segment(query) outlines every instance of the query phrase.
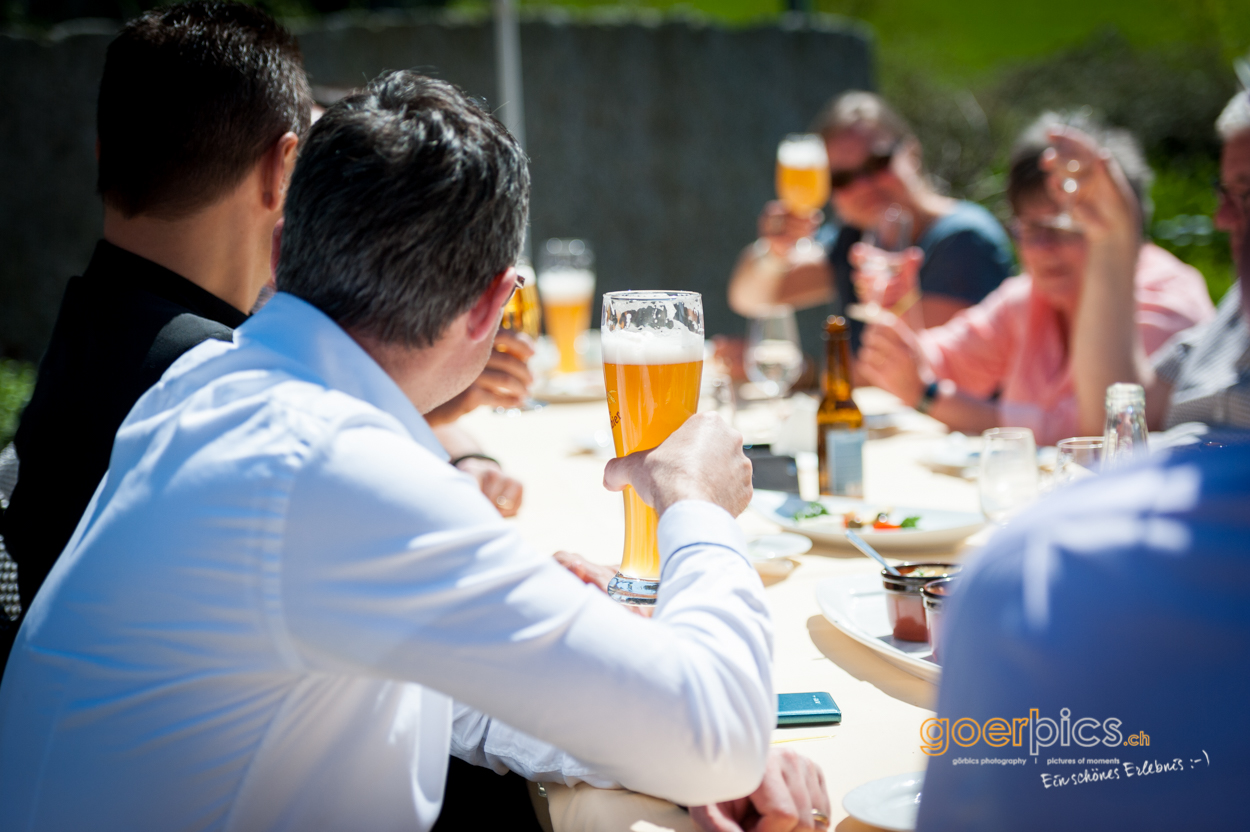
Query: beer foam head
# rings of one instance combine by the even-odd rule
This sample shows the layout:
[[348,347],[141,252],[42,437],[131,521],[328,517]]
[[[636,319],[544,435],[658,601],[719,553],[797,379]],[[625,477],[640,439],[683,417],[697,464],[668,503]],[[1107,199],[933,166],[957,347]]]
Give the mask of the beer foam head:
[[691,331],[683,326],[676,326],[671,329],[621,330],[610,331],[605,329],[601,334],[602,353],[604,363],[619,365],[623,364],[652,365],[685,363],[703,360],[703,336]]
[[822,141],[817,139],[813,141],[806,141],[784,142],[778,147],[778,162],[785,167],[796,169],[813,169],[824,168],[828,166],[828,159],[826,149]]
[[551,303],[569,303],[580,302],[593,295],[595,281],[593,272],[585,269],[561,268],[542,272],[538,277],[538,288],[543,301]]

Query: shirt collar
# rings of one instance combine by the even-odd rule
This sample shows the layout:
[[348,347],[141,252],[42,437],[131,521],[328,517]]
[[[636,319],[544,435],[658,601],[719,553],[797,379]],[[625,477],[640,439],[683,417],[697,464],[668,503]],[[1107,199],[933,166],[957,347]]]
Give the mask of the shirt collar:
[[340,326],[315,307],[292,295],[279,292],[258,312],[236,330],[235,339],[242,347],[252,341],[294,360],[307,368],[326,386],[362,400],[393,416],[403,424],[414,440],[442,459],[449,459],[448,455],[421,414],[393,380]]
[[109,292],[124,284],[176,303],[197,315],[233,328],[240,326],[248,318],[247,314],[175,272],[148,259],[103,240],[99,240],[83,277],[92,285],[100,285]]

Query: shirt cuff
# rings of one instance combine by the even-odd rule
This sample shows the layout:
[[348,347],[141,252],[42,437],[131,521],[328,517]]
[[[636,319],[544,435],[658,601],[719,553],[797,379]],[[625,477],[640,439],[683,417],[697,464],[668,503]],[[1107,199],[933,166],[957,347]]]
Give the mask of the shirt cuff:
[[661,575],[672,556],[682,549],[692,545],[711,545],[720,546],[737,553],[749,563],[746,553],[746,537],[736,520],[724,509],[710,502],[699,500],[682,500],[670,506],[660,519],[657,529],[657,541],[661,559]]

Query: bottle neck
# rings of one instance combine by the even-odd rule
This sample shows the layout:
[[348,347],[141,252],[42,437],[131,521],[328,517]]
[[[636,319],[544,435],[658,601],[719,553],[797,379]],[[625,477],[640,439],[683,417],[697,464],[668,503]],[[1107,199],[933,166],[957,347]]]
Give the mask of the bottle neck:
[[828,336],[826,351],[826,364],[824,376],[824,398],[836,401],[851,401],[851,367],[849,333],[841,333],[833,333]]

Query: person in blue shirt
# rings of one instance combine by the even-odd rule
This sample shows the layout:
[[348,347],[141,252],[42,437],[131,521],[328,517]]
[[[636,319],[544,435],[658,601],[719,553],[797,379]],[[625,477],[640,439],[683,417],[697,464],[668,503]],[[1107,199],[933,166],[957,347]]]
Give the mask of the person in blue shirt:
[[1250,561],[1250,445],[1246,435],[1206,441],[1206,447],[1172,454],[1062,490],[1003,529],[964,572],[950,606],[943,641],[944,667],[936,718],[925,723],[917,740],[930,755],[917,827],[920,832],[995,830],[1244,829],[1246,816],[1240,798],[1250,777],[1250,758],[1242,744],[1250,729],[1246,700],[1250,693],[1250,602],[1244,573]]
[[[936,191],[923,170],[920,143],[906,122],[879,95],[853,90],[833,99],[816,119],[815,130],[824,138],[830,166],[832,222],[820,228],[820,211],[800,218],[789,213],[781,202],[769,202],[759,220],[759,239],[743,251],[729,286],[729,305],[742,316],[757,317],[780,303],[800,309],[832,303],[837,314],[860,299],[855,284],[853,248],[868,231],[881,235],[883,218],[892,210],[906,218],[908,242],[913,244],[908,267],[919,268],[920,297],[891,299],[897,315],[918,303],[926,327],[942,325],[961,309],[978,303],[1015,270],[1009,238],[997,220],[980,205],[947,197]],[[851,325],[856,345],[862,324],[857,321]]]

